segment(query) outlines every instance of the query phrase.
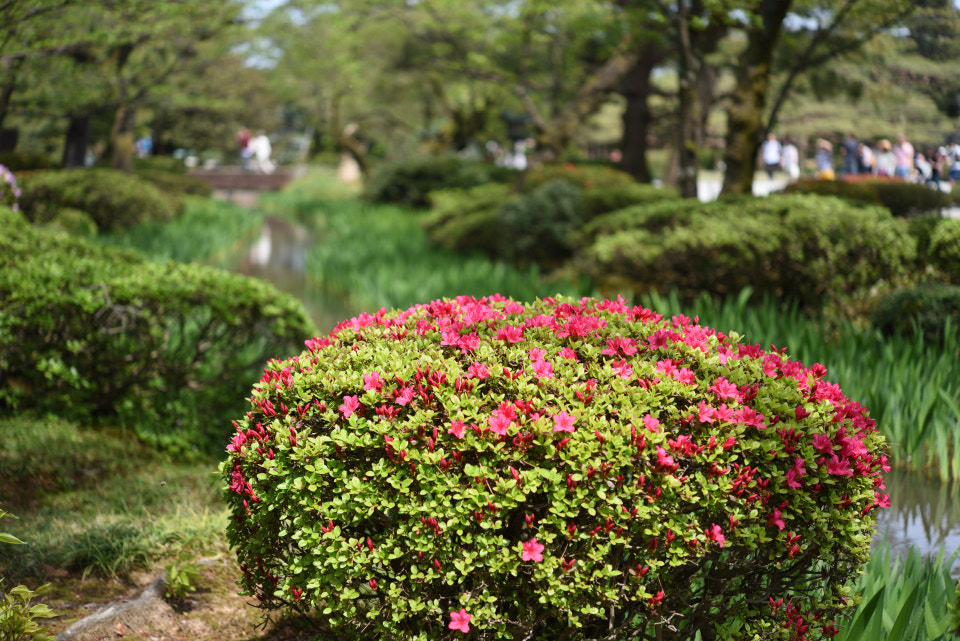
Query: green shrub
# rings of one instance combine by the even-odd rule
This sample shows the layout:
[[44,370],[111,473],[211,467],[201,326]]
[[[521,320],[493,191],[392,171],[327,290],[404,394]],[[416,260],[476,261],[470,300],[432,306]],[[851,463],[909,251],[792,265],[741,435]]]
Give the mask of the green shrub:
[[227,528],[244,574],[244,590],[268,609],[287,607],[316,614],[325,639],[458,639],[455,628],[475,639],[566,639],[637,638],[786,639],[832,631],[835,619],[855,603],[846,587],[868,557],[874,508],[890,504],[882,490],[882,440],[864,409],[823,378],[825,367],[808,367],[675,315],[673,319],[618,301],[550,299],[523,305],[496,296],[436,301],[401,312],[365,314],[340,324],[329,337],[308,341],[306,353],[268,366],[254,390],[220,469],[233,518]]
[[593,242],[583,252],[581,267],[597,281],[622,284],[625,279],[637,291],[656,291],[664,293],[676,288],[684,299],[693,299],[702,291],[717,295],[734,295],[749,285],[760,295],[767,293],[792,300],[807,308],[820,308],[825,301],[856,293],[883,279],[891,279],[907,271],[915,255],[915,242],[907,233],[907,223],[876,207],[857,207],[837,198],[795,195],[717,201],[712,203],[683,202],[654,204],[648,208],[632,208],[598,218],[584,229]]
[[916,331],[923,333],[926,338],[935,340],[941,337],[948,322],[953,330],[960,329],[960,287],[951,285],[932,283],[925,283],[915,287],[886,296],[880,301],[870,317],[871,324],[887,336],[898,334],[912,334]]
[[546,166],[528,171],[523,175],[522,190],[528,193],[535,190],[545,183],[557,180],[563,180],[582,189],[613,190],[624,188],[637,183],[629,174],[607,166],[585,165],[577,165],[570,163],[565,163]]
[[86,212],[76,209],[67,207],[54,210],[49,220],[44,223],[46,227],[66,232],[72,235],[86,236],[88,237],[98,235],[98,230],[97,225],[91,217]]
[[933,232],[943,219],[938,215],[913,216],[909,220],[909,233],[917,241],[917,259],[922,263],[926,263],[929,256],[930,239]]
[[429,193],[436,190],[456,188],[464,189],[495,181],[496,177],[503,177],[504,171],[484,162],[466,160],[454,155],[436,155],[409,158],[384,166],[375,172],[370,185],[366,192],[366,197],[373,202],[392,203],[415,208],[426,208],[430,206]]
[[222,436],[224,416],[236,405],[236,393],[269,356],[291,352],[313,328],[300,302],[261,281],[201,266],[172,263],[154,264],[134,253],[95,245],[78,238],[31,226],[11,212],[0,214],[0,226],[6,231],[0,239],[0,323],[0,407],[38,408],[66,416],[105,417],[128,423],[144,440],[171,448],[211,448]]
[[500,183],[491,183],[467,189],[449,189],[431,192],[432,210],[422,222],[431,243],[458,252],[478,251],[489,256],[496,256],[502,233],[497,229],[498,213],[501,206],[514,197],[511,186]]
[[210,184],[194,176],[190,176],[179,172],[175,172],[151,169],[136,170],[136,176],[151,183],[163,192],[179,195],[192,195],[208,197],[212,194],[212,188]]
[[506,202],[498,211],[496,228],[499,235],[498,251],[500,255],[520,264],[539,263],[549,263],[562,260],[572,255],[571,239],[573,234],[582,226],[584,221],[580,197],[581,189],[564,180],[554,180],[543,184],[530,193]]
[[592,220],[598,216],[634,206],[643,205],[679,198],[678,192],[671,188],[661,188],[646,184],[638,183],[624,185],[607,188],[598,188],[584,189],[581,194],[581,202],[585,220]]
[[822,180],[814,178],[804,178],[789,184],[783,189],[783,193],[792,194],[807,194],[823,196],[834,196],[858,203],[867,204],[880,204],[878,195],[869,185],[863,182],[851,182],[843,180]]
[[932,212],[937,212],[950,205],[950,196],[939,190],[933,189],[925,185],[894,181],[878,181],[869,183],[870,187],[877,193],[880,203],[889,209],[894,216],[903,217],[922,215]]
[[894,216],[905,217],[937,212],[950,205],[951,196],[923,185],[896,180],[883,180],[873,179],[852,181],[846,180],[830,181],[810,179],[804,179],[791,184],[784,189],[784,193],[827,195],[839,196],[855,203],[868,204],[880,204],[887,208]]
[[941,220],[931,232],[928,258],[931,264],[948,278],[952,283],[960,284],[960,219],[952,218],[946,218]]
[[38,170],[44,170],[53,168],[54,164],[47,155],[39,152],[15,151],[9,151],[5,152],[0,152],[0,165],[3,165],[16,172]]
[[100,232],[128,228],[141,221],[165,222],[171,219],[179,212],[182,204],[177,196],[163,193],[151,184],[132,175],[119,171],[96,168],[37,172],[23,177],[21,182],[22,194],[20,205],[23,212],[33,223],[44,224],[50,222],[62,208],[73,208],[85,212],[94,220]]

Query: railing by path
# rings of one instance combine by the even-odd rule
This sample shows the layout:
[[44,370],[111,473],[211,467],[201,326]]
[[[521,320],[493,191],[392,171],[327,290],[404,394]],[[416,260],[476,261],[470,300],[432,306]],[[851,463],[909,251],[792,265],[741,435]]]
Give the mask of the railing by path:
[[198,168],[189,170],[188,174],[206,182],[211,185],[214,197],[230,201],[243,206],[253,206],[260,193],[264,191],[274,191],[282,189],[286,184],[305,173],[305,168],[299,166],[287,167],[277,167],[273,173],[267,174],[250,171],[238,166],[224,166],[210,169],[202,169]]

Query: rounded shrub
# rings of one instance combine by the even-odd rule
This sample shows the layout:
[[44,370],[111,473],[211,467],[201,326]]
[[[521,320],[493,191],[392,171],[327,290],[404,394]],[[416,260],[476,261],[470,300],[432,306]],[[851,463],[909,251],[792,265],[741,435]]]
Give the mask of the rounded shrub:
[[931,232],[929,241],[928,258],[931,264],[954,283],[960,284],[960,219],[952,218],[946,218],[941,220]]
[[38,170],[53,169],[54,164],[48,156],[40,152],[15,151],[0,152],[0,165],[4,165],[11,170],[16,172]]
[[687,300],[706,292],[719,296],[734,295],[749,286],[759,294],[767,293],[798,302],[803,307],[817,309],[827,300],[854,294],[883,281],[906,274],[916,256],[916,242],[907,232],[908,224],[876,206],[856,206],[838,198],[803,195],[778,195],[765,198],[741,198],[704,203],[693,201],[655,203],[647,207],[637,206],[599,217],[584,227],[583,235],[588,243],[579,256],[580,267],[600,283],[630,283],[636,292],[677,290]]
[[289,608],[314,615],[327,637],[341,639],[560,639],[637,638],[786,639],[835,633],[835,620],[853,605],[848,586],[869,554],[874,508],[888,506],[880,472],[887,469],[882,440],[863,407],[825,379],[825,367],[790,361],[783,350],[765,351],[681,316],[670,318],[616,301],[549,299],[523,304],[495,296],[479,299],[465,297],[349,319],[294,358],[271,362],[252,391],[220,469],[232,515],[227,537],[237,552],[245,588],[265,609]]
[[181,172],[177,172],[152,169],[136,170],[136,176],[151,183],[163,192],[179,195],[193,195],[205,197],[211,196],[213,190],[210,184],[194,176],[187,175]]
[[373,202],[394,203],[415,208],[428,208],[431,203],[429,195],[434,190],[457,188],[464,189],[496,181],[497,178],[503,178],[503,170],[481,161],[466,160],[452,154],[411,157],[382,167],[376,171],[366,192],[366,197]]
[[879,301],[870,318],[871,324],[885,335],[922,333],[925,337],[935,340],[943,335],[948,322],[954,330],[960,329],[960,286],[935,283],[925,283],[915,287],[888,295]]
[[44,224],[52,220],[60,209],[71,208],[86,212],[93,220],[101,232],[128,228],[139,222],[146,221],[165,222],[177,215],[182,207],[180,199],[175,195],[162,192],[152,184],[133,175],[110,169],[93,168],[37,172],[24,177],[21,182],[22,194],[20,206],[26,217],[34,223]]
[[637,183],[629,174],[607,166],[589,165],[578,165],[570,163],[548,165],[528,171],[523,175],[522,188],[524,192],[532,192],[545,183],[557,180],[562,180],[582,189],[617,190]]
[[572,255],[571,241],[574,233],[583,225],[584,217],[580,199],[581,189],[564,180],[553,180],[543,184],[530,193],[511,200],[501,206],[497,215],[497,229],[499,233],[498,253],[513,261],[521,263],[548,263],[560,261]]
[[100,246],[76,236],[30,225],[21,215],[0,208],[0,335],[0,410],[35,408],[69,417],[78,417],[128,425],[142,440],[173,450],[218,450],[229,418],[243,402],[238,395],[272,355],[292,353],[315,330],[300,302],[265,282],[199,265],[151,262],[134,252]]
[[467,189],[448,189],[432,192],[430,196],[433,207],[422,223],[431,243],[458,252],[478,251],[489,256],[497,256],[502,233],[498,228],[498,212],[501,206],[515,196],[510,186],[502,183],[490,183]]

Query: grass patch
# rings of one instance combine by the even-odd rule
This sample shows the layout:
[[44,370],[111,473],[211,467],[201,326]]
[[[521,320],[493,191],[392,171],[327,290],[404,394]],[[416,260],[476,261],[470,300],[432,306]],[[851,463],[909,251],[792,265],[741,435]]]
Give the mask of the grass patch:
[[19,518],[4,522],[4,530],[26,542],[23,546],[0,546],[0,574],[12,580],[31,578],[42,581],[50,575],[65,572],[122,577],[183,552],[205,554],[226,549],[223,533],[227,512],[221,507],[215,465],[209,461],[180,462],[153,452],[136,442],[131,434],[104,429],[87,430],[71,422],[55,418],[21,416],[0,421],[5,438],[0,443],[0,477],[12,480],[6,493],[21,499],[4,505]]
[[136,249],[157,261],[172,260],[180,262],[196,262],[224,267],[229,267],[246,247],[255,240],[264,222],[265,216],[262,211],[244,208],[224,201],[187,195],[184,199],[185,209],[180,216],[164,224],[145,222],[125,231],[99,235],[98,240],[106,244]]

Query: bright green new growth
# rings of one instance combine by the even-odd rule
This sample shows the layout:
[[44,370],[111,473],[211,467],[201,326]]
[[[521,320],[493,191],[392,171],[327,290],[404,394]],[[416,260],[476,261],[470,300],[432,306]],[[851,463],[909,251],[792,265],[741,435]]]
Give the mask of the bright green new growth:
[[255,388],[221,468],[234,518],[227,532],[244,572],[243,585],[266,609],[289,608],[316,614],[327,634],[339,639],[441,639],[469,635],[481,639],[669,639],[818,638],[836,633],[837,618],[855,603],[846,587],[868,557],[873,508],[890,504],[882,491],[882,442],[864,408],[823,379],[825,368],[791,362],[779,351],[765,352],[678,315],[669,320],[649,310],[614,301],[548,299],[523,305],[496,296],[439,301],[400,312],[364,315],[341,324],[328,338],[307,341],[307,352],[283,362],[272,362]]

